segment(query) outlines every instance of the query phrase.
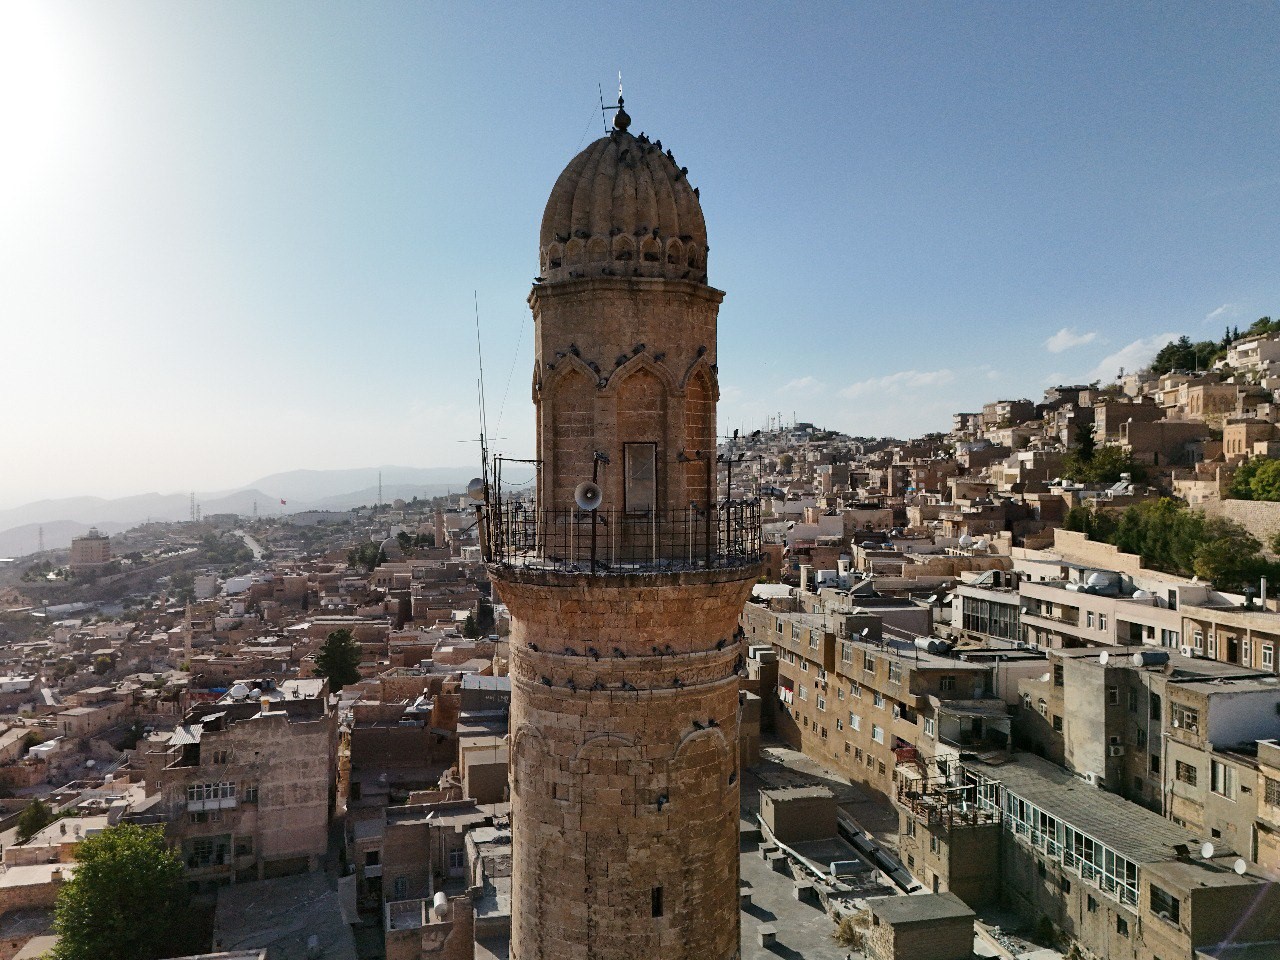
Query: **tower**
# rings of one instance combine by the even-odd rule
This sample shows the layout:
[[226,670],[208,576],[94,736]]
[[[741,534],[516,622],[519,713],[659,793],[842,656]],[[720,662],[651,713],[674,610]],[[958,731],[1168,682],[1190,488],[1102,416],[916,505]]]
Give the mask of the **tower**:
[[541,226],[540,275],[529,297],[536,333],[533,397],[537,416],[538,470],[536,501],[503,501],[501,489],[487,490],[486,557],[496,590],[511,612],[512,957],[516,960],[611,960],[648,955],[691,960],[731,960],[739,955],[738,641],[735,622],[760,568],[759,512],[755,504],[716,500],[716,324],[723,293],[707,285],[707,237],[697,191],[661,141],[633,136],[620,98],[613,131],[573,158],[552,189]]

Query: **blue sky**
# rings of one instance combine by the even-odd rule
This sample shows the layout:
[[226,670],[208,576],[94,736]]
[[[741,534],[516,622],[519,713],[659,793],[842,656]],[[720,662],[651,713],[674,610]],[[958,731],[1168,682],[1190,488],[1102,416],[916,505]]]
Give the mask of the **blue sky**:
[[780,411],[856,433],[905,435],[948,427],[950,413],[1001,396],[1038,396],[1051,381],[1084,381],[1140,365],[1174,332],[1205,338],[1280,310],[1279,7],[1269,3],[575,4],[11,2],[0,7],[0,110],[8,147],[0,159],[0,326],[5,345],[0,405],[6,416],[0,507],[43,496],[226,488],[284,468],[469,463],[476,431],[473,291],[480,301],[491,430],[512,456],[532,452],[530,284],[543,202],[561,168],[601,130],[596,85],[611,98],[620,68],[634,125],[669,145],[701,191],[710,237],[710,282],[727,291],[720,324],[721,427],[756,426]]

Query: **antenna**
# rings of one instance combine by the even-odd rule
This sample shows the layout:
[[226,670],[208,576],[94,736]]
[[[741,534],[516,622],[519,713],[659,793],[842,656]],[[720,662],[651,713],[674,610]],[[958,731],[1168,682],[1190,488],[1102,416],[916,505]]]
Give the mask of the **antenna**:
[[482,462],[487,460],[487,418],[485,404],[485,392],[482,349],[480,329],[480,321],[478,305],[478,291],[473,290],[473,294],[479,375],[478,382],[479,406],[481,425]]

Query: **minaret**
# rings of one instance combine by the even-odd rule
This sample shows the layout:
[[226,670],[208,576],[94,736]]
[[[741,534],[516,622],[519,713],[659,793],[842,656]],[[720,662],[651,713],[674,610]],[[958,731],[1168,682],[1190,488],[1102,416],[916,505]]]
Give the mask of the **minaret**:
[[512,960],[610,960],[648,956],[674,960],[731,960],[739,956],[738,615],[760,570],[759,512],[755,505],[719,500],[716,488],[716,324],[723,293],[707,285],[707,234],[698,198],[684,170],[659,141],[633,136],[620,98],[614,130],[576,156],[554,186],[542,221],[539,277],[529,297],[536,333],[533,397],[538,421],[537,502],[504,501],[501,490],[488,490],[486,548],[492,582],[511,612]]

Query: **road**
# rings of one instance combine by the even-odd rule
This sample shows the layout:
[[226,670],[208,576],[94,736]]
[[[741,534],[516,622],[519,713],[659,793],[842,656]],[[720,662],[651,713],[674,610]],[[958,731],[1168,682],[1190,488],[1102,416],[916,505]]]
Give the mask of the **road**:
[[252,551],[255,561],[261,560],[263,552],[262,546],[244,530],[236,530],[235,532],[242,540],[246,546]]

